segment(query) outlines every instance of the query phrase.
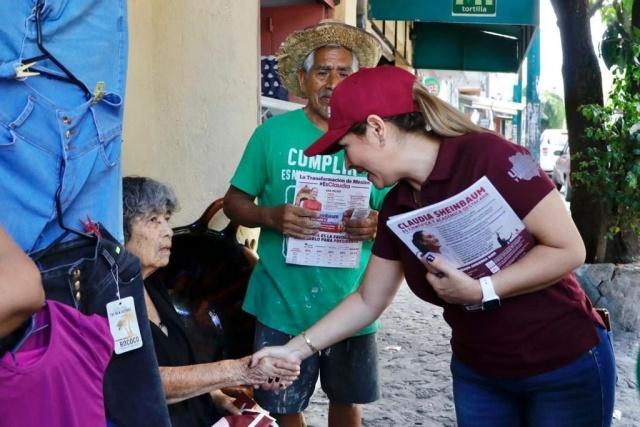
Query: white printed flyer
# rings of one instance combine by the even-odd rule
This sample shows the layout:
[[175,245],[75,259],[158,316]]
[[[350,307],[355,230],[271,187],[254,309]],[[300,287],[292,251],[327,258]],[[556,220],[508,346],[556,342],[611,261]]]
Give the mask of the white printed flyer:
[[475,278],[490,275],[513,263],[534,246],[534,239],[526,229],[523,223],[488,178],[483,177],[465,190],[441,202],[403,214],[390,217],[386,225],[399,237],[420,260],[426,263],[425,258],[428,253],[440,254],[454,264],[458,269]]
[[306,172],[300,172],[296,181],[294,205],[320,212],[320,231],[308,241],[291,237],[287,238],[286,262],[292,264],[326,267],[347,268],[353,268],[358,266],[360,262],[362,243],[350,240],[344,230],[346,222],[352,217],[363,215],[367,215],[371,190],[371,183],[364,177],[345,175],[336,175]]

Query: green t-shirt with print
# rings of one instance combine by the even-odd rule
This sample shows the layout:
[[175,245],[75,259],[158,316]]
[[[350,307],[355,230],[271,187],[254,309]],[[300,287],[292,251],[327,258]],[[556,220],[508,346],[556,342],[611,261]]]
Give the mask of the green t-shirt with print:
[[[357,289],[371,252],[372,241],[364,242],[359,268],[333,268],[295,265],[285,263],[286,249],[286,240],[280,232],[265,227],[261,231],[258,252],[260,259],[251,276],[243,308],[268,327],[296,336],[321,318],[347,296]],[[237,169],[231,180],[231,185],[257,198],[260,206],[274,206],[294,202],[295,180],[296,174],[301,171],[342,175],[356,175],[355,170],[346,170],[343,151],[332,155],[308,157],[303,154],[304,150],[324,132],[313,124],[301,109],[270,118],[255,130],[247,146]],[[378,190],[372,186],[370,206],[378,211],[387,190]],[[379,325],[375,322],[358,333],[358,335],[374,332]]]

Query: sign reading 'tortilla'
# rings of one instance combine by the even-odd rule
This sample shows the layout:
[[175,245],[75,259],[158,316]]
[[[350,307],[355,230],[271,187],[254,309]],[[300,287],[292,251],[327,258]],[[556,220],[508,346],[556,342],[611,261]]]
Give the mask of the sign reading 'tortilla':
[[496,16],[496,4],[497,0],[452,0],[452,16]]

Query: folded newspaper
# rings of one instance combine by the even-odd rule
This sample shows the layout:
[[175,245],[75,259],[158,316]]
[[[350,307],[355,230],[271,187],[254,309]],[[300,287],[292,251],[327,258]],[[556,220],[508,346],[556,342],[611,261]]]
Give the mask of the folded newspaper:
[[490,275],[513,263],[533,247],[535,243],[533,236],[527,231],[523,223],[487,177],[483,177],[465,190],[441,202],[406,213],[389,217],[387,225],[424,264],[427,253],[440,254],[462,271],[474,278]]
[[242,393],[233,401],[233,405],[240,409],[241,413],[240,415],[226,415],[210,427],[278,427],[276,420],[265,410],[258,405],[253,399],[244,393]]
[[366,178],[350,175],[336,175],[306,172],[301,172],[297,175],[293,204],[319,213],[318,220],[320,225],[318,233],[308,240],[297,239],[292,237],[287,238],[286,262],[292,264],[327,267],[346,268],[354,268],[360,264],[362,242],[350,240],[345,231],[345,224],[351,219],[363,219],[369,215],[369,202],[371,190],[371,185]]

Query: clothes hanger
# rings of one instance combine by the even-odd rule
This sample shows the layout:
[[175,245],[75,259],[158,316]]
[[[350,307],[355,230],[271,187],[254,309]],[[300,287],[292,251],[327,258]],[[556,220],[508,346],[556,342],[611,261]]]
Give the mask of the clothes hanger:
[[[34,76],[40,74],[46,75],[51,78],[59,80],[67,81],[76,85],[83,91],[87,99],[91,99],[92,93],[85,84],[81,81],[45,48],[42,39],[42,23],[41,14],[44,7],[43,0],[37,0],[34,10],[35,19],[37,34],[36,43],[39,49],[42,53],[42,55],[22,60],[22,66],[18,67],[16,76],[20,78]],[[35,64],[42,59],[47,59],[54,63],[66,76],[61,76],[43,69],[31,69]]]
[[[62,182],[61,182],[56,192],[55,197],[56,217],[59,227],[65,231],[43,250],[38,252],[37,256],[31,258],[36,262],[45,255],[57,244],[70,234],[72,234],[84,239],[97,240],[99,231],[95,232],[92,234],[86,233],[69,227],[64,224],[61,203]],[[65,167],[61,164],[61,168]]]
[[43,330],[50,326],[48,323],[41,325],[36,328],[36,319],[37,313],[30,316],[30,323],[28,327],[21,338],[14,346],[10,351],[14,360],[16,355],[22,346],[26,343],[29,338],[38,332]]
[[[37,0],[34,8],[34,12],[37,34],[36,43],[38,47],[43,54],[41,55],[23,60],[23,66],[18,69],[22,73],[22,77],[26,77],[40,74],[44,74],[52,78],[70,82],[81,88],[88,100],[92,98],[92,94],[85,84],[77,78],[58,60],[45,47],[42,40],[42,23],[41,14],[44,7],[43,0]],[[41,251],[33,260],[36,261],[46,254],[50,249],[71,233],[79,237],[95,240],[96,236],[79,231],[66,226],[63,221],[62,211],[60,198],[61,198],[62,185],[61,183],[56,192],[55,199],[56,212],[58,225],[64,230],[63,234],[54,240],[48,247]],[[28,69],[41,59],[49,59],[67,76],[65,77],[39,69],[32,71]]]

